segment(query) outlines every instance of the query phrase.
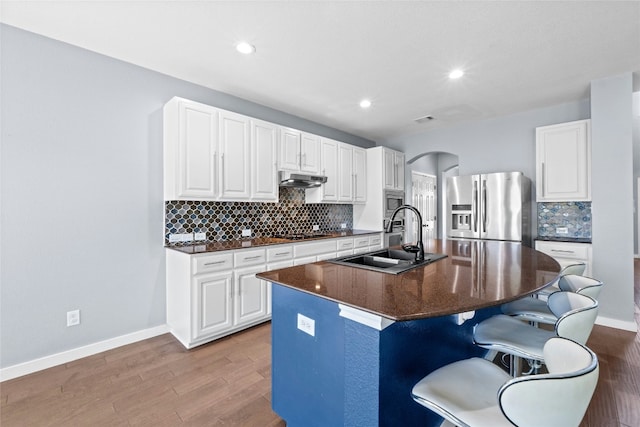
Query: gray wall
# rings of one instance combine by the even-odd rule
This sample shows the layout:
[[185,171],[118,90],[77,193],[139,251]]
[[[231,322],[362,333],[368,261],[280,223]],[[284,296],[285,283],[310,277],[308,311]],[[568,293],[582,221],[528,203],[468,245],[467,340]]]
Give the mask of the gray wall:
[[[373,142],[227,95],[1,24],[1,140],[0,297],[0,366],[5,367],[130,333],[165,324],[165,281],[164,276],[162,166],[162,105],[174,96],[180,96],[364,147],[374,146]],[[66,328],[66,311],[81,309],[81,326]]]
[[600,315],[634,323],[633,252],[633,179],[632,110],[632,74],[628,73],[623,75],[593,81],[591,87],[592,172],[592,199],[593,219],[592,224],[593,258],[593,275],[604,282],[606,286],[600,297]]
[[[547,108],[534,110],[507,116],[468,123],[453,127],[441,129],[435,129],[421,133],[385,140],[381,144],[404,151],[407,159],[411,159],[424,153],[437,152],[447,152],[459,157],[459,175],[494,172],[520,171],[532,181],[532,201],[531,206],[532,230],[537,230],[535,198],[535,127],[589,118],[589,100],[559,105]],[[445,186],[439,185],[443,191]]]

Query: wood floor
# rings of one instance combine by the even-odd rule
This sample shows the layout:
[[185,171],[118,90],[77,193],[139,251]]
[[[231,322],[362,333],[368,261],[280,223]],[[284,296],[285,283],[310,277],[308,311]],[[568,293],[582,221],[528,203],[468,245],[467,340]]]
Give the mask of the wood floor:
[[[153,338],[19,378],[1,383],[0,425],[4,427],[75,426],[231,426],[256,427],[285,426],[284,421],[271,411],[270,394],[270,324],[267,323],[187,352],[170,334]],[[587,344],[598,354],[601,369],[598,386],[581,427],[640,427],[640,335],[596,325]],[[635,260],[636,320],[640,322],[640,260]]]

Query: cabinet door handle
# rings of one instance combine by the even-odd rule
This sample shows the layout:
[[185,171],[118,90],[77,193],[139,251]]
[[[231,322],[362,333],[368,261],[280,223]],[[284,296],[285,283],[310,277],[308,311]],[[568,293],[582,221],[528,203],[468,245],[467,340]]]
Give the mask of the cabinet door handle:
[[261,258],[261,255],[256,255],[258,256],[245,257],[242,259],[246,261],[250,260],[253,260]]
[[288,255],[291,253],[287,252],[281,252],[279,253],[275,253],[275,256],[281,256]]
[[543,197],[546,196],[545,185],[545,164],[543,161],[541,164],[541,172],[542,184],[541,182],[542,188],[542,195]]
[[555,249],[551,249],[551,252],[566,253],[570,254],[574,254],[575,252],[576,251],[568,250],[563,250]]
[[225,166],[224,157],[224,153],[221,153],[221,173],[222,187],[224,191],[225,176],[224,171],[225,173]]
[[218,265],[223,264],[227,262],[226,260],[220,260],[222,261],[209,262],[204,264],[204,266]]

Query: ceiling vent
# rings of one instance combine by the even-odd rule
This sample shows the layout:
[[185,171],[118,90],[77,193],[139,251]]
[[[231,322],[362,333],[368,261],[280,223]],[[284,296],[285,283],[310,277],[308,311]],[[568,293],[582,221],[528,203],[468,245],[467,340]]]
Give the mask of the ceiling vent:
[[427,115],[413,120],[415,121],[415,122],[420,124],[432,121],[435,119],[432,115]]

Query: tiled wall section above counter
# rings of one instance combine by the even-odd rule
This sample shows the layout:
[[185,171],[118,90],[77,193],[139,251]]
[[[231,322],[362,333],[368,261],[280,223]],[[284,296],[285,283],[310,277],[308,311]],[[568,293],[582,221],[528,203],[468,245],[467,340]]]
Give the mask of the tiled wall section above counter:
[[321,230],[339,230],[344,223],[348,229],[353,229],[353,205],[323,204],[305,204],[305,189],[281,187],[279,191],[279,203],[243,202],[179,201],[165,201],[165,245],[169,244],[169,234],[205,232],[207,236],[207,241],[224,241],[241,239],[241,230],[248,228],[252,229],[253,237],[268,237],[277,233],[286,234],[311,232],[314,225],[318,225]]
[[592,227],[592,223],[591,202],[548,202],[537,204],[538,230],[538,238],[578,238],[591,239]]

